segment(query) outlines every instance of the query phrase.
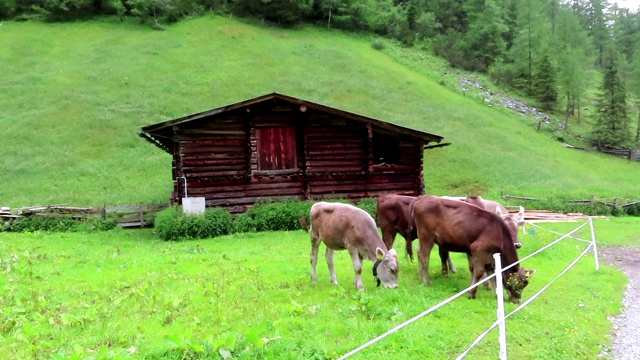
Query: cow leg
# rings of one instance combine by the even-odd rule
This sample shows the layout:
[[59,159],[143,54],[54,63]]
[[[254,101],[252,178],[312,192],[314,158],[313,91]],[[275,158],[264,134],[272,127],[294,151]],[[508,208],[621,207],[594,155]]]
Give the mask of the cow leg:
[[[485,282],[485,287],[487,290],[494,291],[496,288],[496,279],[495,277],[489,280],[490,281]],[[486,270],[484,276],[484,277],[488,277],[492,276],[495,272],[495,270]]]
[[419,276],[423,283],[427,285],[431,285],[428,270],[429,272],[429,266],[430,254],[432,249],[434,245],[434,239],[432,238],[428,241],[420,238],[420,243],[418,252],[419,264]]
[[335,271],[334,264],[334,250],[331,249],[327,247],[325,255],[329,270],[331,278],[331,282],[335,285],[338,285],[338,283]]
[[456,269],[455,265],[451,259],[450,254],[447,258],[447,263],[450,271],[454,273],[458,272],[457,271],[457,267]]
[[362,258],[357,250],[353,249],[348,249],[353,263],[355,274],[355,279],[354,284],[356,288],[360,291],[364,291],[364,286],[361,278],[362,268]]
[[392,228],[391,230],[389,225],[383,226],[381,223],[381,229],[383,229],[382,234],[382,238],[384,243],[387,248],[387,249],[391,249],[394,243],[397,232],[393,229]]
[[316,272],[317,259],[318,255],[319,247],[320,243],[320,239],[312,234],[311,237],[311,244],[312,246],[310,255],[311,269],[311,281],[314,285],[315,284],[317,279]]
[[445,278],[449,278],[448,269],[448,263],[450,259],[449,252],[446,250],[442,248],[444,247],[439,246],[439,254],[441,261],[442,273]]
[[485,270],[483,264],[478,263],[478,257],[468,256],[469,260],[469,267],[472,272],[471,276],[472,276],[471,286],[475,287],[471,289],[469,294],[471,299],[476,299],[477,287],[474,286],[474,285],[478,283],[484,274]]

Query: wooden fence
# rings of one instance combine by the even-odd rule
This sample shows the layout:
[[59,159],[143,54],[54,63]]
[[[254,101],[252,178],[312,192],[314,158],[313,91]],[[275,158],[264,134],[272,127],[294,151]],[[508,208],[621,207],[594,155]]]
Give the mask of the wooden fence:
[[132,227],[144,227],[152,224],[155,219],[156,213],[168,207],[168,203],[162,204],[146,204],[126,206],[119,206],[95,208],[85,208],[61,206],[57,205],[26,207],[12,212],[7,208],[3,208],[0,212],[0,220],[5,222],[24,217],[45,217],[68,218],[79,220],[100,216],[104,219],[108,218],[114,218],[119,226],[127,228]]
[[[585,199],[567,200],[566,203],[569,204],[599,205],[603,205],[613,207],[622,207],[622,208],[636,205],[640,204],[640,200],[636,200],[624,198],[615,197],[611,198],[596,198],[592,194],[589,199]],[[511,199],[531,201],[542,200],[542,199],[520,196],[504,195],[506,194],[501,193],[501,198],[507,200]]]
[[120,227],[144,227],[152,224],[155,219],[156,213],[168,207],[169,203],[165,203],[161,204],[141,205],[105,207],[101,208],[101,213],[103,218],[112,217],[116,219],[116,221]]

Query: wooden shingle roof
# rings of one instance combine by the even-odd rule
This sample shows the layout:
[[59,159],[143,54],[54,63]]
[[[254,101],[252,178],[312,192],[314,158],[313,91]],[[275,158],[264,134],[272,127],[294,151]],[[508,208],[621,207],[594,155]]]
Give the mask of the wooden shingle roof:
[[308,108],[360,122],[371,124],[372,127],[386,130],[390,132],[403,135],[412,138],[424,141],[426,144],[434,142],[439,144],[430,147],[435,147],[444,146],[450,144],[440,144],[443,139],[441,136],[393,124],[374,118],[350,112],[325,105],[289,96],[275,92],[209,110],[142,127],[139,135],[169,153],[172,140],[170,135],[174,126],[179,126],[196,120],[221,114],[253,105],[269,101],[275,99],[300,106],[305,106]]

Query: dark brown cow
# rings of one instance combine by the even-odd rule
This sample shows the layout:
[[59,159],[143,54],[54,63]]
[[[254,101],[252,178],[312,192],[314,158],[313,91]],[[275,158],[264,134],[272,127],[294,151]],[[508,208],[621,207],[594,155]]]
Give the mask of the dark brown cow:
[[338,285],[334,267],[333,258],[334,250],[349,250],[355,271],[355,287],[362,292],[364,288],[361,278],[362,262],[365,258],[375,263],[373,271],[379,282],[381,281],[386,288],[396,288],[398,284],[398,276],[399,266],[395,249],[388,250],[378,233],[374,219],[365,211],[352,205],[341,203],[319,202],[313,205],[310,212],[311,226],[310,230],[312,247],[311,252],[311,275],[312,283],[317,282],[316,269],[317,259],[320,242],[324,242],[327,247],[326,256],[332,283]]
[[[378,197],[376,210],[378,221],[382,234],[382,238],[384,243],[388,249],[392,248],[397,234],[399,233],[405,240],[406,244],[406,253],[413,262],[413,251],[412,244],[413,240],[417,238],[417,234],[413,218],[410,213],[409,208],[410,204],[416,197],[392,194],[388,194]],[[457,271],[452,261],[448,257],[448,264],[451,271],[455,272]]]
[[[490,275],[495,271],[493,253],[500,253],[504,268],[518,262],[518,257],[514,243],[514,238],[517,234],[517,228],[515,234],[498,215],[464,202],[439,198],[435,196],[421,196],[411,203],[410,209],[415,221],[420,243],[418,258],[420,262],[420,279],[429,286],[430,280],[428,271],[430,254],[434,244],[438,244],[444,273],[449,251],[466,253],[469,261],[469,267],[472,274],[471,285],[477,284],[485,272]],[[522,291],[528,284],[530,277],[536,271],[524,269],[517,264],[503,272],[503,283],[510,296],[510,300],[515,303],[519,303]],[[473,287],[470,292],[470,297],[475,298],[478,287]]]

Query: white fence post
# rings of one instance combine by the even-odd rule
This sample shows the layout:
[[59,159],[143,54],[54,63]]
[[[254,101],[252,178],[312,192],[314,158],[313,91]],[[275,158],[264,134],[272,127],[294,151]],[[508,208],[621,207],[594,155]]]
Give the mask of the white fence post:
[[597,246],[596,241],[595,232],[593,224],[593,220],[590,216],[589,219],[589,223],[591,232],[591,236],[592,244],[595,260],[596,270],[599,270],[599,263]]
[[504,293],[502,280],[503,278],[501,260],[500,254],[498,253],[493,254],[495,265],[495,272],[494,274],[495,278],[497,301],[497,319],[499,327],[499,343],[500,347],[499,360],[507,360],[506,326],[505,321],[504,298]]

